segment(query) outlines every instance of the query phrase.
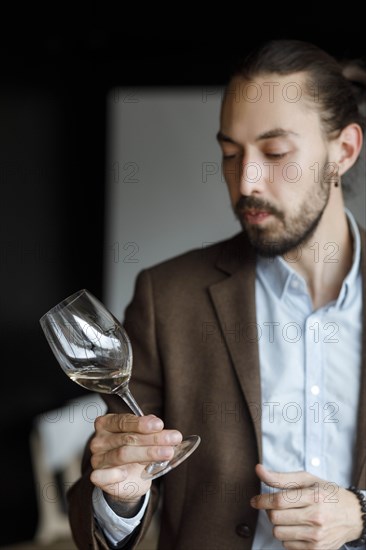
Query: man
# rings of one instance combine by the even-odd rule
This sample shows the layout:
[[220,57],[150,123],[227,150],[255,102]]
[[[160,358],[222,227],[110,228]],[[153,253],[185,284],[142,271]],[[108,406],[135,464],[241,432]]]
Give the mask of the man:
[[[228,83],[222,105],[218,138],[223,154],[223,170],[234,210],[243,230],[232,238],[202,250],[194,250],[142,271],[137,279],[134,297],[127,309],[124,322],[134,353],[133,393],[147,416],[138,418],[128,413],[116,397],[105,397],[111,413],[96,420],[96,432],[84,457],[83,476],[70,492],[70,523],[79,548],[135,548],[143,537],[157,503],[159,489],[162,497],[159,550],[310,549],[337,549],[354,540],[363,545],[362,493],[347,489],[351,484],[366,490],[366,388],[362,298],[365,294],[365,235],[344,205],[341,178],[356,162],[361,149],[363,122],[350,86],[334,59],[314,46],[296,41],[273,41],[249,56]],[[147,462],[172,458],[174,445],[191,432],[201,435],[201,445],[185,462],[152,484],[139,477]]]

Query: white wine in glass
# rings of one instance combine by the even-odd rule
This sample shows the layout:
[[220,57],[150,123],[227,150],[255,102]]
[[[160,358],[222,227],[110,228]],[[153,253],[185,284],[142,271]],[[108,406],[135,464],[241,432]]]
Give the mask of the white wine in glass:
[[[144,416],[142,411],[129,390],[129,382],[131,377],[133,360],[132,347],[126,332],[122,325],[106,307],[91,293],[85,289],[81,289],[65,299],[51,309],[41,317],[40,324],[51,348],[60,365],[69,378],[83,387],[94,392],[119,395],[137,416]],[[165,474],[178,465],[189,456],[197,448],[201,441],[198,435],[187,436],[180,444],[174,446],[174,455],[172,459],[161,462],[155,462],[148,464],[142,474],[143,479],[154,479]]]

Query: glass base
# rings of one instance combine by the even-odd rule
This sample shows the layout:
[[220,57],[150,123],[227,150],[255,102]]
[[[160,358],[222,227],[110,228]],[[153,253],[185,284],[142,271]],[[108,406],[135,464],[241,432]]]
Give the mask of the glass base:
[[168,461],[158,462],[152,463],[147,466],[140,476],[144,479],[155,479],[167,473],[180,464],[191,455],[201,442],[201,438],[197,435],[191,435],[186,438],[178,445],[174,449],[174,457]]

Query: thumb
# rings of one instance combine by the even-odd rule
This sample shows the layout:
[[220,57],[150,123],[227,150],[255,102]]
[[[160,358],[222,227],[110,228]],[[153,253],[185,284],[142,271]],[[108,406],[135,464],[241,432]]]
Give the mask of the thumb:
[[285,472],[277,472],[269,470],[261,464],[257,464],[255,468],[255,472],[262,482],[271,487],[282,488],[290,488],[291,486],[304,487],[308,487],[312,486],[316,482],[321,479],[305,471]]

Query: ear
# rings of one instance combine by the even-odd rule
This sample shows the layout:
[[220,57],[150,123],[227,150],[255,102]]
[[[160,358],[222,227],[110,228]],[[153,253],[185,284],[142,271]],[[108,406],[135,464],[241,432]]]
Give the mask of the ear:
[[335,154],[335,162],[339,165],[338,173],[340,176],[347,172],[355,163],[361,151],[363,140],[363,133],[361,128],[357,123],[352,123],[345,127],[340,134],[335,140],[335,145],[336,149]]

